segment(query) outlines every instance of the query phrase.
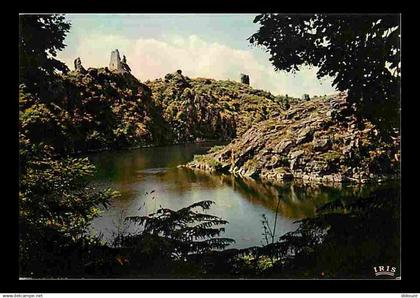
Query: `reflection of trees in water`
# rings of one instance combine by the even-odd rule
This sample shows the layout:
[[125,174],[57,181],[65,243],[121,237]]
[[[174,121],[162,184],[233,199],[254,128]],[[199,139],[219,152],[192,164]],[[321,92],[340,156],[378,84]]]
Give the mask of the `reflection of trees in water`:
[[[317,208],[314,216],[300,220],[299,228],[276,239],[274,243],[261,247],[253,247],[245,249],[231,249],[186,255],[184,261],[176,261],[153,254],[159,252],[166,253],[161,238],[152,243],[145,238],[142,245],[118,249],[115,253],[125,256],[130,262],[119,269],[124,276],[128,271],[134,277],[144,276],[165,277],[187,277],[212,277],[225,278],[240,277],[285,278],[375,278],[373,266],[392,266],[398,268],[395,276],[399,276],[400,252],[400,228],[399,223],[400,213],[399,183],[390,183],[361,189],[329,189],[329,200]],[[220,176],[186,172],[181,175],[190,175],[191,180],[201,183],[204,178],[208,186],[222,183],[230,185],[238,191],[243,191],[255,200],[265,203],[276,200],[263,200],[268,195],[272,195],[271,191],[289,193],[296,196],[297,201],[285,201],[284,205],[304,202],[312,197],[301,197],[300,193],[306,188],[302,185],[296,184],[278,185],[260,184],[256,181],[242,179],[232,176]],[[319,186],[310,186],[314,194],[324,193],[325,189]],[[157,249],[149,249],[151,245]]]
[[[284,239],[286,244],[293,249],[296,256],[292,260],[281,266],[283,270],[290,271],[291,270],[302,276],[316,276],[323,275],[327,277],[373,277],[373,266],[384,264],[399,267],[400,242],[399,227],[400,212],[399,199],[399,191],[397,187],[390,186],[378,189],[366,198],[359,198],[351,197],[339,199],[324,205],[318,216],[314,218],[303,220],[301,225],[297,232],[291,233]],[[315,233],[318,231],[327,231],[326,234]],[[311,245],[318,242],[322,242],[318,245]]]
[[[188,160],[198,149],[196,145],[179,145],[165,147],[147,148],[131,151],[124,151],[111,154],[106,152],[98,154],[93,158],[99,166],[95,182],[110,183],[120,191],[126,204],[121,204],[127,207],[129,199],[150,190],[142,188],[143,182],[147,180],[157,185],[165,185],[165,188],[170,187],[170,192],[175,196],[179,196],[198,188],[202,190],[220,188],[220,186],[229,186],[249,202],[276,211],[278,198],[281,200],[278,208],[279,212],[284,218],[299,219],[314,215],[316,207],[342,196],[359,195],[370,192],[372,187],[344,187],[340,185],[320,186],[316,184],[282,183],[274,184],[248,178],[242,178],[232,175],[209,173],[202,171],[182,168],[178,169],[173,167],[184,159]],[[206,146],[202,145],[199,149],[205,151]]]
[[95,180],[106,181],[112,181],[121,184],[129,184],[140,180],[145,177],[141,172],[149,169],[162,168],[174,168],[191,160],[195,154],[202,154],[206,152],[214,145],[220,144],[217,142],[206,142],[197,144],[185,144],[157,147],[143,148],[131,150],[126,150],[94,153],[89,156],[97,167],[95,176]]
[[274,211],[277,209],[278,198],[280,198],[280,203],[278,207],[278,212],[283,216],[288,218],[299,219],[314,216],[317,207],[322,205],[330,201],[351,196],[365,196],[376,189],[381,186],[352,186],[344,187],[341,185],[336,185],[328,186],[316,184],[304,184],[297,182],[278,183],[274,184],[263,181],[240,177],[228,174],[218,174],[210,173],[197,169],[183,169],[171,170],[159,174],[159,181],[172,181],[172,186],[171,191],[180,195],[192,189],[199,184],[201,189],[213,189],[225,185],[230,187],[251,203],[257,205],[261,205]]
[[[231,249],[206,255],[190,256],[185,266],[194,266],[197,276],[256,277],[305,278],[374,278],[373,266],[388,265],[397,267],[397,277],[399,270],[400,237],[399,232],[399,184],[369,185],[361,187],[347,187],[339,185],[329,186],[303,184],[298,182],[273,184],[251,179],[245,179],[231,175],[213,174],[198,170],[180,169],[172,169],[151,174],[157,183],[170,182],[171,192],[174,196],[199,189],[213,189],[222,186],[229,186],[252,204],[261,205],[275,211],[277,206],[277,198],[280,198],[279,213],[288,218],[301,219],[299,228],[295,231],[285,234],[274,243],[261,248]],[[127,185],[127,195],[131,188]]]
[[184,193],[192,190],[199,184],[201,189],[213,189],[219,187],[221,182],[217,176],[210,175],[206,173],[181,168],[173,169],[160,173],[156,176],[159,182],[170,182],[171,188],[171,192],[175,193],[180,195]]
[[[281,186],[277,186],[260,181],[232,176],[231,178],[231,182],[242,195],[246,199],[254,204],[258,204],[275,211],[278,207],[278,212],[283,216],[289,218],[301,218],[311,216],[314,212],[316,206],[325,200],[310,189],[302,193],[298,192],[295,192],[295,187],[292,183],[285,184]],[[278,199],[280,199],[279,205],[278,203]]]
[[355,195],[343,196],[327,203],[318,209],[316,216],[301,220],[299,228],[280,237],[276,243],[260,248],[224,251],[215,258],[220,258],[220,263],[213,267],[213,273],[217,275],[227,270],[239,276],[254,276],[288,278],[375,278],[373,267],[378,265],[393,266],[398,268],[395,276],[399,276],[400,254],[400,201],[398,185],[391,183],[381,187],[377,187],[366,196]]

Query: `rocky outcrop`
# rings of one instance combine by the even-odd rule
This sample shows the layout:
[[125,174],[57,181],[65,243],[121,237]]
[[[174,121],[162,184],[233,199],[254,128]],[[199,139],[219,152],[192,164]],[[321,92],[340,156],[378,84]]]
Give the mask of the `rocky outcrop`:
[[123,58],[121,62],[123,70],[129,72],[131,72],[131,68],[128,66],[126,57],[127,56],[123,55]]
[[382,140],[376,127],[366,120],[357,120],[354,108],[349,104],[345,93],[341,93],[335,96],[327,98],[316,98],[296,104],[276,117],[255,124],[241,136],[234,140],[226,146],[206,155],[196,157],[187,167],[196,168],[212,171],[226,171],[243,176],[278,181],[293,179],[322,182],[340,182],[351,181],[359,183],[364,183],[372,180],[376,181],[396,177],[399,172],[400,139],[397,133],[392,141]]
[[86,72],[85,68],[82,65],[80,57],[79,57],[75,59],[74,64],[75,71],[80,73],[85,74]]
[[166,137],[170,128],[166,126],[158,108],[154,105],[149,87],[139,82],[134,76],[127,72],[118,72],[112,71],[106,68],[89,68],[84,72],[71,72],[61,75],[53,94],[56,98],[52,101],[55,103],[54,112],[60,113],[57,117],[68,132],[68,139],[62,141],[63,146],[70,146],[82,151],[94,151],[115,148],[145,146],[165,144],[170,142]]
[[174,142],[191,142],[199,140],[217,140],[228,141],[242,134],[254,124],[280,114],[284,110],[275,96],[268,92],[254,89],[247,85],[232,81],[221,81],[203,78],[190,79],[179,70],[174,73],[166,74],[164,78],[145,83],[151,88],[156,105],[162,109],[163,118],[173,130]]
[[242,84],[244,84],[249,85],[250,83],[249,75],[248,75],[241,73],[240,78]]
[[62,115],[73,122],[67,126],[71,131],[69,140],[62,141],[63,146],[82,148],[82,151],[104,150],[110,148],[162,145],[212,140],[229,141],[243,133],[254,124],[280,114],[283,110],[276,97],[269,93],[261,90],[256,90],[246,85],[231,81],[219,81],[203,78],[191,79],[183,74],[181,70],[168,74],[164,78],[143,84],[125,68],[126,59],[119,60],[119,51],[113,51],[114,68],[90,68],[86,70],[82,68],[80,59],[76,59],[75,64],[77,70],[61,75],[62,79],[54,93],[57,98],[53,100],[63,110],[68,111]]

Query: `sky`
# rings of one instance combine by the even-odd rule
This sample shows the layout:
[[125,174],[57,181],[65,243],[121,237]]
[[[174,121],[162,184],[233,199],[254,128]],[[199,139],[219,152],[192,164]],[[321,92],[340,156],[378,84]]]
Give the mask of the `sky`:
[[65,40],[66,48],[58,54],[58,59],[66,63],[70,69],[74,69],[74,60],[80,56],[83,67],[108,67],[111,50],[118,49],[121,56],[125,55],[133,74],[141,81],[152,80],[181,69],[183,74],[191,78],[200,77],[239,81],[241,73],[249,74],[251,87],[265,90],[277,95],[286,95],[300,97],[305,93],[311,96],[335,93],[335,89],[331,85],[332,80],[328,78],[317,80],[316,75],[316,68],[303,68],[295,74],[276,71],[269,61],[269,54],[262,48],[251,45],[247,39],[260,28],[252,22],[256,14],[67,14],[66,19],[71,22],[71,28]]

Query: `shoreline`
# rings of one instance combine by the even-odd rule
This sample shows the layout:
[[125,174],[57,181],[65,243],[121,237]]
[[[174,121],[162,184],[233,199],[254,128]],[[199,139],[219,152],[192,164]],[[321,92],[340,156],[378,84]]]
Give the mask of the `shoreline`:
[[183,142],[164,144],[157,144],[137,145],[128,147],[114,148],[108,148],[110,147],[105,148],[88,150],[89,151],[80,151],[72,154],[71,156],[77,156],[90,155],[103,152],[109,152],[128,151],[140,149],[152,148],[156,148],[169,146],[184,145],[194,144],[211,143],[223,143],[227,144],[231,141],[221,140],[204,140],[200,141],[188,142]]
[[[328,179],[334,175],[314,176],[307,175],[297,176],[289,176],[285,179],[269,176],[263,176],[259,175],[255,176],[251,176],[243,175],[239,172],[232,172],[226,169],[219,170],[211,167],[208,164],[202,163],[197,164],[195,160],[186,164],[177,166],[177,168],[186,168],[192,170],[196,170],[205,172],[209,174],[215,173],[220,174],[227,174],[242,178],[243,179],[250,179],[255,181],[259,181],[276,185],[290,183],[297,183],[304,186],[311,185],[334,187],[334,188],[346,186],[355,187],[373,185],[379,185],[383,183],[387,183],[401,180],[401,174],[377,175],[368,179],[355,179],[350,177],[342,176],[341,180]],[[194,162],[194,164],[190,163]]]

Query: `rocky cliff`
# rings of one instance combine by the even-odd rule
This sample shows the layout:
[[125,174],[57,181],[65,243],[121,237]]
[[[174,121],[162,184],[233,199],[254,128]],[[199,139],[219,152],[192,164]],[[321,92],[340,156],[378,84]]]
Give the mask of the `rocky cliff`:
[[278,181],[292,179],[301,179],[305,181],[334,182],[352,181],[362,183],[372,180],[376,181],[393,177],[399,174],[400,139],[397,133],[388,140],[383,140],[375,126],[367,120],[358,120],[355,116],[355,110],[347,101],[347,95],[343,93],[330,97],[320,97],[298,103],[286,111],[282,111],[279,115],[264,121],[255,124],[242,135],[224,147],[215,148],[207,155],[196,156],[186,167],[198,168],[210,171],[226,171],[243,176]]
[[155,105],[161,109],[163,118],[173,130],[173,142],[185,142],[201,140],[230,140],[243,133],[254,124],[260,121],[265,120],[280,114],[283,108],[278,98],[268,92],[254,89],[248,85],[237,82],[199,78],[191,79],[184,76],[180,70],[172,74],[168,74],[162,79],[145,82],[150,88]]
[[34,143],[40,141],[47,142],[63,154],[135,146],[143,146],[163,143],[168,129],[165,124],[158,109],[151,98],[151,90],[128,72],[122,73],[113,72],[106,68],[90,68],[83,71],[78,70],[59,75],[54,81],[50,90],[38,98],[21,92],[20,97],[20,107],[21,131]]
[[224,171],[248,177],[275,180],[297,179],[328,182],[354,181],[359,182],[376,181],[399,175],[400,139],[398,133],[384,141],[377,128],[369,121],[357,119],[354,108],[348,103],[346,94],[302,100],[276,97],[269,92],[253,89],[249,85],[232,81],[221,81],[203,78],[190,79],[179,71],[167,75],[162,79],[141,83],[129,72],[112,71],[107,68],[90,68],[85,70],[78,61],[76,70],[59,76],[45,97],[36,98],[21,92],[19,102],[21,125],[21,133],[33,143],[42,141],[53,146],[57,151],[65,154],[95,150],[169,144],[207,140],[233,141],[226,146],[213,148],[209,154],[197,157],[186,166],[213,171]]
[[280,114],[283,108],[279,99],[268,92],[256,90],[245,84],[231,81],[219,81],[203,78],[191,79],[182,75],[181,70],[167,75],[162,79],[142,83],[128,71],[114,70],[107,68],[83,68],[79,57],[75,62],[75,70],[67,73],[58,75],[50,90],[37,99],[21,93],[20,106],[23,132],[34,142],[45,139],[62,153],[71,153],[131,147],[161,145],[209,140],[229,141],[244,132],[254,124]]

